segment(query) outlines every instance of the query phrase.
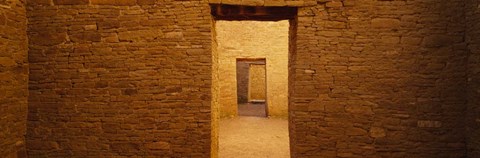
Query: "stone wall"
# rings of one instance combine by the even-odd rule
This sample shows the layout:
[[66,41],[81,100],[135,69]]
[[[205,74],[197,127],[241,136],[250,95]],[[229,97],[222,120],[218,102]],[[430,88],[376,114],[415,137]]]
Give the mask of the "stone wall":
[[476,0],[467,0],[466,7],[467,27],[466,40],[468,43],[469,57],[468,68],[469,72],[468,81],[468,103],[466,123],[467,143],[468,147],[468,157],[474,158],[475,157],[480,157],[480,2]]
[[217,49],[218,47],[218,43],[216,38],[216,30],[215,32],[216,21],[212,19],[211,22],[211,35],[212,55],[211,53],[212,60],[211,81],[212,79],[211,86],[211,94],[212,98],[211,105],[210,110],[211,108],[211,130],[210,128],[211,134],[211,149],[210,154],[211,152],[211,158],[217,158],[218,156],[219,144],[219,131],[220,111],[219,94],[220,90],[219,69],[219,61],[218,56],[219,54]]
[[292,84],[293,89],[290,95],[290,134],[292,138],[292,157],[419,157],[444,158],[465,157],[464,123],[466,76],[465,66],[467,56],[465,51],[464,34],[465,19],[463,12],[464,0],[438,1],[396,1],[354,0],[334,1],[318,1],[318,5],[299,8],[296,49],[292,64],[294,71]]
[[247,62],[237,61],[236,71],[238,72],[236,73],[237,79],[237,103],[240,104],[248,103],[248,96],[249,70],[249,65],[251,65]]
[[217,21],[216,26],[219,56],[219,69],[220,89],[219,101],[221,104],[220,114],[222,117],[231,116],[236,116],[237,112],[236,69],[236,59],[266,59],[267,97],[267,101],[269,116],[282,117],[286,117],[288,108],[288,42],[288,34],[289,22],[285,20],[286,21],[274,22],[236,21]]
[[24,0],[0,0],[0,157],[12,158],[25,156],[25,142],[27,111],[28,83],[28,70],[27,51],[28,53],[26,30],[26,13]]
[[[215,157],[218,125],[218,83],[217,68],[211,65],[217,62],[218,51],[210,47],[216,47],[207,1],[131,0],[114,1],[94,0],[30,0],[28,9],[30,48],[29,116],[27,144],[30,157],[105,157],[120,156]],[[413,157],[452,158],[465,156],[465,146],[464,123],[467,55],[464,41],[465,25],[464,0],[436,1],[319,0],[297,1],[276,1],[270,0],[236,1],[222,0],[226,3],[251,5],[300,6],[295,25],[296,35],[291,37],[290,66],[289,110],[292,157]],[[471,67],[478,63],[471,55]],[[210,0],[214,3],[223,3],[219,0]]]
[[[250,65],[249,82],[249,99],[251,102],[258,101],[266,101],[266,69],[265,65],[260,65],[252,64]],[[284,92],[287,93],[287,91]]]
[[212,75],[211,26],[210,9],[208,3],[200,1],[120,0],[30,0],[28,4],[28,34],[30,41],[29,61],[30,65],[30,89],[27,146],[30,157],[110,157],[133,156],[176,157],[209,157],[211,148],[211,82]]

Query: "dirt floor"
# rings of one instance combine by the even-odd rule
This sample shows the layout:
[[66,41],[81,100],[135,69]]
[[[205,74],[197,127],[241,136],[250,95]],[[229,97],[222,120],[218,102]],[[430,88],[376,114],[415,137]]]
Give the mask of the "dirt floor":
[[255,117],[250,117],[240,116],[240,117],[228,119],[224,119],[220,121],[219,146],[219,157],[222,158],[290,158],[288,129],[288,120],[277,118]]

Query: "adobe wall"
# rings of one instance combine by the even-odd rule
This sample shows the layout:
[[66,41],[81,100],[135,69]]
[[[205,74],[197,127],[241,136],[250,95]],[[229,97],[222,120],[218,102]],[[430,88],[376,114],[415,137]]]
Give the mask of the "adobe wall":
[[[212,49],[212,39],[210,9],[206,1],[130,0],[114,1],[88,0],[30,0],[28,9],[30,48],[30,79],[29,116],[27,144],[30,157],[86,157],[146,155],[172,157],[209,157],[217,149],[209,145],[216,142],[215,123],[211,118],[218,119],[215,107],[220,103],[215,93],[222,88],[215,86],[218,78],[212,71],[213,56],[219,55]],[[462,0],[439,1],[392,1],[356,0],[332,1],[328,0],[286,1],[257,0],[237,2],[223,0],[229,4],[305,6],[299,9],[295,41],[296,50],[291,56],[289,96],[291,149],[293,157],[415,157],[449,158],[465,156],[464,114],[465,110],[466,68],[467,53],[464,41],[465,23]]]
[[26,155],[25,148],[25,141],[27,114],[28,80],[28,42],[26,34],[26,13],[24,0],[0,0],[0,157],[14,158],[18,157],[22,157]]
[[289,22],[286,20],[278,22],[233,21],[217,21],[216,26],[218,46],[219,73],[220,87],[219,99],[220,105],[220,115],[223,117],[237,116],[237,90],[236,63],[237,59],[266,59],[267,101],[269,116],[280,117],[286,117],[288,109],[288,46]]
[[468,67],[468,88],[467,90],[469,94],[468,97],[468,106],[466,114],[466,121],[467,147],[468,156],[473,158],[476,157],[480,157],[480,5],[479,1],[471,0],[467,0],[466,7],[466,17],[467,25],[466,40],[468,43],[469,58]]

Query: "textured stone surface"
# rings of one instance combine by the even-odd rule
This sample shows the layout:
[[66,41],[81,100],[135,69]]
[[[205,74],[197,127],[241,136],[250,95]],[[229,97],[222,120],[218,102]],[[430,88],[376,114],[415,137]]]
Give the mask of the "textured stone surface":
[[211,48],[212,54],[211,53],[212,60],[211,58],[212,65],[211,74],[211,97],[212,95],[211,102],[211,127],[213,127],[209,130],[211,131],[211,137],[210,135],[211,140],[210,153],[212,158],[218,158],[219,144],[219,132],[220,112],[220,105],[219,101],[220,95],[220,81],[219,76],[220,74],[218,70],[219,70],[219,64],[215,64],[215,63],[219,63],[219,61],[218,57],[219,53],[217,49],[218,45],[216,38],[212,38],[216,36],[216,31],[215,29],[216,21],[212,19],[211,24],[211,32],[212,36],[211,41],[212,50]]
[[25,141],[27,114],[28,80],[28,63],[27,58],[28,48],[26,32],[26,17],[25,2],[22,0],[4,0],[0,2],[0,157],[14,158],[19,157],[24,157],[26,153],[25,150]]
[[467,107],[466,120],[467,146],[468,157],[474,158],[475,157],[480,157],[480,2],[473,0],[466,0],[466,7],[467,27],[466,40],[468,44],[469,57],[468,64],[468,96],[468,103]]
[[[209,3],[214,4],[219,4],[236,5],[255,6],[289,6],[296,7],[307,6],[311,6],[316,4],[316,0],[208,0]],[[327,0],[330,1],[332,0]]]
[[[92,5],[41,5],[31,4],[28,8],[30,47],[29,55],[30,67],[30,88],[27,146],[30,157],[111,157],[142,156],[165,157],[209,157],[211,141],[211,56],[211,21],[208,3],[200,1],[157,1],[160,5],[131,6],[133,1],[92,1]],[[64,4],[81,3],[81,1],[57,0],[55,4]]]
[[249,74],[249,67],[250,63],[241,61],[237,61],[236,69],[237,73],[236,72],[237,78],[237,103],[240,104],[244,103],[248,103],[248,92]]
[[[209,0],[214,3],[276,6],[306,6],[299,8],[296,35],[291,37],[289,105],[291,151],[293,157],[396,157],[451,158],[467,156],[464,129],[467,124],[469,157],[478,157],[479,142],[478,99],[478,2],[458,0],[442,1],[327,0],[289,1],[276,0],[255,1]],[[111,157],[128,156],[185,157],[214,157],[217,150],[219,89],[217,73],[212,73],[212,64],[219,61],[211,56],[218,56],[218,51],[212,48],[212,24],[207,1],[136,0],[136,5],[129,1],[98,1],[98,5],[86,0],[65,0],[41,1],[29,0],[28,19],[30,78],[29,116],[27,142],[30,157]],[[13,12],[19,5],[4,6],[22,1],[0,1],[0,26],[14,25],[8,29],[1,29],[0,40],[25,42],[21,37],[22,12]],[[1,103],[2,123],[5,115],[9,122],[8,131],[21,131],[4,137],[21,139],[22,127],[19,109],[22,101],[12,103]],[[14,43],[6,45],[2,42],[0,48],[7,49],[1,57],[1,68],[24,64],[22,53],[10,57],[9,52],[21,52],[26,49],[12,50]],[[464,40],[465,26],[468,26],[467,38],[469,51],[469,114],[465,123],[467,76],[467,46]],[[12,87],[6,91],[19,100],[27,94],[21,88]],[[7,139],[8,148],[0,148],[6,154],[18,149],[10,146],[13,139]],[[13,80],[6,75],[8,81],[21,82],[27,76],[21,75]],[[468,8],[468,24],[465,19],[464,6]],[[26,74],[23,66],[16,74]],[[5,133],[3,122],[0,134]],[[12,84],[2,84],[2,88]]]
[[219,101],[221,104],[220,114],[224,117],[237,116],[237,101],[236,80],[236,59],[266,59],[267,96],[268,115],[278,117],[286,117],[288,108],[288,31],[289,23],[287,20],[278,22],[265,22],[245,21],[241,22],[235,21],[217,21],[216,26],[219,56],[219,70],[220,90]]
[[[53,0],[54,4],[57,5],[77,5],[88,4],[89,2],[89,0]],[[28,0],[31,1],[35,1],[33,0]]]
[[[91,2],[91,4],[98,5],[109,5],[122,6],[137,5],[136,0],[90,0]],[[148,2],[142,1],[141,0],[140,4],[144,4],[147,3],[148,5]]]
[[[332,4],[328,1],[319,1],[317,6],[299,8],[296,42],[296,52],[293,58],[293,83],[290,87],[290,111],[292,157],[433,157],[451,158],[465,156],[464,131],[464,121],[466,77],[465,62],[467,57],[463,35],[465,23],[462,0],[442,1],[388,1],[354,0],[353,4],[346,1],[337,1],[345,4]],[[345,27],[339,23],[345,23]]]
[[[249,100],[252,101],[257,101],[266,100],[266,66],[264,65],[258,65],[252,64],[251,66],[250,64],[249,83]],[[286,89],[284,93],[287,93]]]

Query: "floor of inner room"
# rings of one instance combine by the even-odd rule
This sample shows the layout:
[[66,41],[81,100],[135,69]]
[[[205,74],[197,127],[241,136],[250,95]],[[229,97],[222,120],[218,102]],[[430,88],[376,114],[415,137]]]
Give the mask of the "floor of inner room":
[[239,116],[235,118],[228,118],[220,120],[219,145],[219,157],[222,158],[290,158],[288,127],[288,120],[283,118],[267,118],[265,112],[265,104],[239,104]]

